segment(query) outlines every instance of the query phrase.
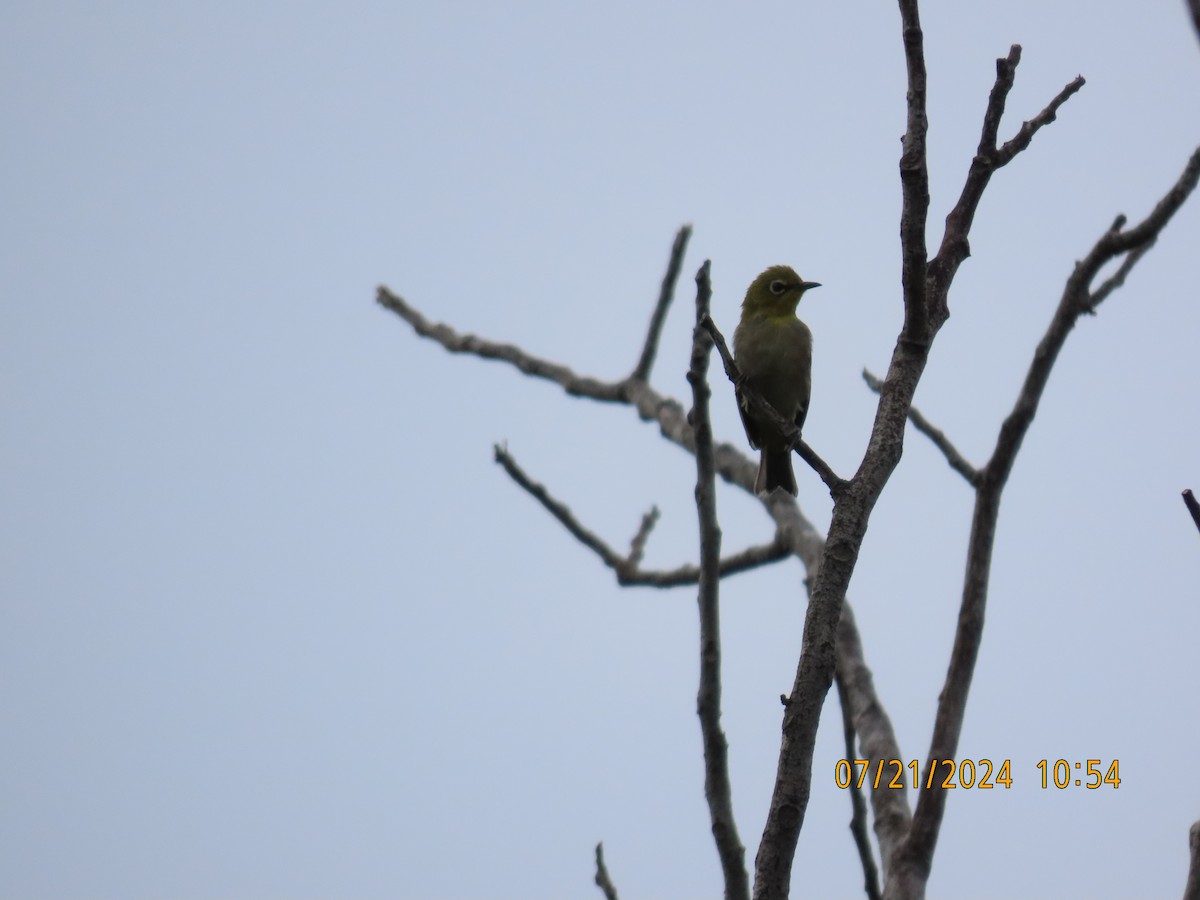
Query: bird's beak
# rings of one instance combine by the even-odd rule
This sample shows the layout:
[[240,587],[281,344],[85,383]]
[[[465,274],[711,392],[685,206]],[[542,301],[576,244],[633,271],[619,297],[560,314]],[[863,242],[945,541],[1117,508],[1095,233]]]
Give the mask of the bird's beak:
[[801,282],[800,286],[804,291],[814,288],[820,287],[822,283],[812,282]]

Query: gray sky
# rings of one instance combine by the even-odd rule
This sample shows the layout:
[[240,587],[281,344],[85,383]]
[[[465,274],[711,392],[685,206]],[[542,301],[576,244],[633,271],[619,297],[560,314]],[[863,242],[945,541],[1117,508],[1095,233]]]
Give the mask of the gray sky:
[[[447,355],[372,302],[382,282],[434,318],[610,378],[632,368],[676,227],[696,228],[653,382],[683,398],[694,271],[712,258],[717,324],[731,330],[746,283],[778,261],[825,285],[801,306],[817,342],[808,440],[843,474],[860,460],[874,408],[859,371],[883,371],[900,322],[897,165],[905,92],[897,8],[887,4],[611,3],[589,7],[511,4],[6,4],[0,11],[0,228],[0,898],[592,898],[592,846],[601,838],[623,897],[717,897],[721,880],[702,795],[694,591],[626,591],[491,462],[496,440],[610,542],[623,546],[651,503],[663,510],[646,562],[664,568],[695,559],[694,464],[625,409],[573,401],[498,364]],[[952,796],[930,886],[931,897],[1177,896],[1185,880],[1187,827],[1200,813],[1193,763],[1200,545],[1178,493],[1200,483],[1195,407],[1200,205],[1194,197],[1120,292],[1071,336],[1004,498],[984,641],[960,757],[1012,760],[1014,788]],[[924,4],[930,88],[931,245],[966,173],[997,58],[1015,41],[1025,49],[1002,134],[1008,136],[1078,73],[1089,83],[987,191],[917,402],[974,462],[984,461],[1071,268],[1118,212],[1144,216],[1200,141],[1200,48],[1179,4],[1030,0],[1003,4]],[[924,757],[957,612],[971,495],[926,441],[910,433],[903,462],[876,509],[851,590],[868,657],[906,758]],[[725,709],[738,821],[753,859],[778,758],[779,695],[791,686],[802,618],[802,570],[793,561],[725,583]],[[814,790],[796,864],[796,887],[815,897],[862,897],[845,793],[833,785],[841,722],[831,705],[817,744]],[[1041,790],[1037,760],[1120,759],[1120,790]],[[769,539],[770,524],[754,500],[725,487],[718,497],[727,550]],[[802,509],[824,529],[830,504],[814,474],[798,469]],[[743,443],[728,386],[716,385],[717,438]]]

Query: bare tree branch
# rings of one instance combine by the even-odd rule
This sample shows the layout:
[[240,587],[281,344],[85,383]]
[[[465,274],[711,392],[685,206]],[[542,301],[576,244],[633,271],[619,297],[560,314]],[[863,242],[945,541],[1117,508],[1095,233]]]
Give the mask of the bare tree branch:
[[756,413],[769,418],[783,437],[791,442],[793,448],[817,473],[835,498],[846,484],[800,437],[800,429],[780,413],[749,385],[732,357],[724,338],[709,315],[700,324],[708,333],[716,345],[728,378],[733,384],[736,392],[743,396]]
[[[747,571],[787,559],[793,555],[793,548],[778,537],[774,542],[756,545],[721,559],[718,569],[721,578]],[[633,571],[623,577],[618,577],[618,583],[627,586],[643,586],[659,588],[672,588],[698,584],[700,571],[696,566],[684,565],[676,569],[664,571]]]
[[[909,420],[918,431],[928,437],[943,454],[951,467],[965,478],[969,484],[976,485],[979,478],[978,471],[966,460],[943,432],[931,424],[914,406],[909,409]],[[882,382],[868,370],[864,369],[862,374],[869,388],[878,395],[882,388]]]
[[[377,301],[406,321],[418,335],[430,338],[452,352],[477,354],[484,358],[503,360],[526,374],[558,383],[568,394],[608,402],[623,402],[632,406],[641,420],[656,423],[663,437],[690,452],[694,452],[694,436],[681,404],[675,399],[661,395],[644,382],[627,379],[609,383],[577,375],[567,367],[528,354],[518,348],[482,340],[472,335],[460,335],[446,325],[431,325],[419,313],[385,287],[379,287]],[[838,662],[869,676],[851,681],[859,733],[890,734],[891,730],[867,669],[852,616],[842,615],[826,601],[817,600],[820,627],[832,634]],[[801,511],[794,499],[780,491],[760,500],[776,525],[778,540],[800,559],[809,573],[817,573],[825,554],[826,541]],[[713,448],[717,474],[752,495],[757,466],[730,443],[720,443]],[[795,730],[798,721],[815,736],[815,724],[832,674],[821,689],[819,678],[814,684],[821,694],[805,703],[805,717],[785,717],[785,726]],[[901,758],[898,747],[890,751],[879,751],[889,758]],[[842,610],[849,611],[843,587],[839,601]],[[838,556],[844,555],[845,538],[838,537]],[[805,767],[790,764],[788,772]],[[840,564],[841,578],[849,575]],[[884,723],[870,721],[882,715]],[[784,792],[789,801],[793,794]]]
[[1189,840],[1190,862],[1183,900],[1200,900],[1200,820],[1192,824],[1189,830]]
[[[913,396],[926,364],[932,341],[948,315],[947,295],[958,266],[968,253],[968,234],[974,213],[994,167],[974,164],[963,197],[948,221],[942,254],[930,265],[925,240],[929,201],[926,147],[926,75],[917,0],[899,0],[908,78],[908,123],[899,164],[903,198],[900,222],[905,323],[884,378],[868,448],[857,472],[836,496],[832,519],[806,616],[800,662],[784,717],[784,734],[776,783],[756,864],[755,900],[781,900],[789,895],[792,862],[811,787],[812,750],[823,702],[836,664],[832,650],[845,595],[872,509],[899,461]],[[988,107],[998,116],[1007,92],[1002,71]],[[897,817],[893,815],[885,833],[892,841]],[[886,873],[890,863],[886,851],[882,859]]]
[[[955,758],[965,714],[966,703],[982,638],[991,560],[1001,496],[1017,454],[1032,423],[1056,359],[1078,318],[1094,310],[1099,292],[1111,292],[1108,281],[1092,292],[1091,286],[1102,266],[1122,254],[1144,252],[1195,188],[1200,175],[1200,148],[1196,149],[1178,179],[1143,222],[1126,232],[1124,218],[1119,216],[1068,278],[1057,310],[1038,347],[1013,410],[1003,422],[991,459],[980,472],[958,623],[946,679],[939,700],[928,760]],[[936,781],[930,789],[921,791],[908,836],[897,851],[888,870],[885,895],[890,898],[923,898],[947,798],[946,793]]]
[[[900,221],[905,322],[882,385],[869,445],[857,472],[837,494],[825,549],[814,582],[805,621],[802,649],[792,693],[785,708],[781,752],[775,787],[756,863],[755,900],[782,900],[789,895],[792,862],[811,787],[812,755],[821,709],[835,669],[834,638],[846,592],[873,507],[899,461],[903,446],[905,423],[935,335],[949,315],[947,295],[958,266],[969,252],[968,234],[978,203],[995,167],[978,153],[959,203],[951,213],[938,257],[929,264],[925,238],[929,201],[926,149],[926,76],[917,0],[899,0],[908,77],[908,122],[900,163],[903,202]],[[997,86],[989,103],[989,112],[1001,113],[1008,90],[1006,80],[1019,55],[1019,50],[998,69]],[[887,884],[891,885],[890,858],[883,858]]]
[[1089,315],[1095,315],[1095,308],[1117,288],[1123,285],[1129,273],[1145,253],[1151,249],[1155,241],[1151,240],[1145,244],[1133,250],[1126,255],[1113,275],[1108,278],[1097,288],[1091,292],[1090,298],[1083,312]]
[[[507,363],[527,375],[556,383],[569,395],[604,402],[624,403],[632,406],[643,421],[655,422],[664,438],[690,452],[694,452],[694,437],[681,403],[677,399],[659,394],[645,382],[629,378],[613,381],[603,381],[593,377],[578,375],[565,365],[530,354],[515,345],[498,343],[467,334],[461,334],[445,324],[431,324],[422,314],[384,286],[377,288],[377,302],[407,322],[419,336],[433,340],[452,353],[464,353]],[[730,443],[721,443],[714,449],[718,474],[727,481],[744,489],[752,495],[757,466]],[[806,541],[820,543],[821,539],[812,524],[801,518]]]
[[902,339],[925,345],[930,339],[928,317],[926,270],[928,255],[926,241],[927,221],[930,199],[926,139],[928,124],[926,104],[927,78],[923,48],[923,37],[917,0],[899,0],[907,77],[907,126],[902,141],[900,174],[903,196],[901,220],[902,280],[905,314]]
[[697,274],[696,325],[694,329],[691,361],[687,377],[692,388],[693,406],[689,417],[695,433],[697,477],[695,493],[700,535],[700,573],[698,596],[700,627],[700,680],[697,699],[697,710],[701,725],[705,765],[705,795],[709,808],[712,830],[724,876],[726,900],[749,900],[749,878],[745,864],[745,849],[739,837],[733,813],[728,763],[728,744],[720,723],[721,707],[721,647],[719,617],[719,565],[721,532],[717,521],[713,440],[709,408],[710,390],[707,380],[712,341],[699,323],[708,316],[711,298],[710,263],[706,260]]
[[[899,460],[914,392],[925,367],[931,343],[949,313],[947,295],[958,266],[971,254],[967,235],[991,174],[1020,153],[1084,81],[1078,77],[1002,146],[997,146],[1000,121],[1021,53],[1017,45],[997,65],[997,78],[985,113],[981,143],[958,202],[949,215],[938,255],[930,262],[926,240],[929,199],[925,63],[917,0],[899,0],[908,78],[908,117],[900,164],[903,199],[901,215],[902,269],[905,321],[879,392],[879,403],[866,454],[852,479],[842,480],[796,436],[796,449],[824,480],[836,500],[828,539],[823,541],[790,498],[772,496],[762,501],[776,523],[777,539],[805,562],[813,583],[795,680],[785,708],[779,768],[755,869],[754,898],[787,898],[795,849],[811,789],[813,747],[821,709],[835,671],[864,753],[901,759],[889,720],[878,705],[845,594],[873,507]],[[954,467],[976,487],[976,506],[957,634],[931,744],[931,758],[954,758],[980,639],[999,499],[1062,343],[1080,315],[1089,314],[1119,285],[1196,185],[1200,149],[1176,184],[1141,225],[1127,231],[1119,218],[1069,278],[1056,316],[1036,353],[1018,402],[1004,423],[992,457],[982,470],[973,469],[942,434],[927,423],[928,433]],[[750,491],[754,465],[728,443],[714,446],[707,420],[707,384],[694,379],[695,409],[704,407],[703,426],[692,430],[678,402],[652,391],[647,384],[686,240],[681,230],[638,364],[630,376],[612,383],[587,378],[507,344],[496,344],[429,321],[381,286],[378,301],[405,319],[418,334],[435,339],[450,351],[505,361],[526,374],[555,382],[573,396],[631,404],[643,420],[657,422],[663,435],[698,456],[697,504],[702,523],[713,498],[715,473]],[[923,897],[945,804],[942,790],[922,791],[909,825],[906,795],[872,796],[889,898]],[[703,623],[706,593],[719,579],[719,540],[714,507],[712,526],[704,540],[703,568],[698,571]],[[654,521],[647,515],[624,562],[636,568]],[[577,537],[603,558],[623,559],[585,529]],[[1093,289],[1100,267],[1124,254],[1115,274]],[[744,854],[735,832],[719,833],[716,808],[712,817],[719,850],[731,833],[739,855]],[[728,894],[737,887],[722,852]],[[693,357],[697,370],[702,331],[697,327]],[[707,641],[702,646],[702,667],[714,660]],[[1193,871],[1200,840],[1192,827]],[[716,635],[715,592],[709,615]],[[604,862],[597,846],[598,885]],[[703,682],[697,707],[706,703]],[[698,296],[698,322],[705,309]],[[1195,15],[1199,0],[1188,0]]]
[[[857,849],[864,876],[864,890],[869,900],[880,900],[879,878],[867,827],[867,805],[858,786],[852,783],[847,790],[850,797],[852,808],[852,818],[849,826]],[[856,759],[856,737],[849,695],[849,689],[839,672],[835,677],[842,711],[845,759],[852,760]]]
[[691,225],[684,225],[678,231],[673,244],[666,273],[661,284],[659,299],[654,309],[641,355],[635,368],[629,377],[632,380],[648,382],[659,344],[662,330],[680,272],[685,251],[692,232]]
[[960,197],[947,217],[942,241],[937,255],[929,267],[929,278],[934,286],[930,299],[933,309],[933,320],[939,328],[949,314],[946,297],[949,284],[961,263],[970,255],[969,232],[984,192],[994,172],[1005,165],[1030,144],[1035,133],[1045,125],[1055,120],[1058,108],[1084,85],[1084,78],[1078,77],[1071,82],[1034,118],[1023,123],[1017,134],[1000,148],[997,144],[999,127],[1021,57],[1021,46],[1013,44],[1007,57],[996,59],[997,74],[986,108],[977,152],[971,163]]
[[459,334],[443,323],[430,323],[415,309],[385,287],[380,285],[377,290],[377,302],[398,315],[411,326],[418,335],[435,340],[451,353],[463,353],[508,363],[527,375],[555,382],[568,394],[604,402],[627,402],[628,381],[602,382],[596,379],[577,375],[569,368],[531,355],[514,345],[489,341],[470,334]]
[[652,506],[650,510],[644,515],[637,532],[631,541],[630,552],[626,560],[629,566],[635,570],[639,567],[644,556],[645,547],[651,532],[660,517],[660,513],[657,506]]
[[[852,608],[845,604],[837,634],[837,679],[844,706],[848,705],[863,758],[874,760],[890,760],[903,759],[890,719],[876,697],[872,673],[866,664]],[[874,815],[874,828],[880,847],[880,856],[886,872],[887,861],[905,836],[912,818],[906,785],[897,790],[882,784],[869,795]]]
[[[639,568],[644,543],[658,515],[656,508],[644,516],[629,556],[622,556],[602,539],[579,522],[568,506],[555,498],[545,486],[531,479],[504,446],[494,445],[494,458],[514,481],[544,507],[573,536],[597,555],[606,566],[613,570],[620,585],[669,588],[693,585],[699,583],[700,571],[696,566],[686,565],[668,571],[646,571]],[[772,543],[750,547],[719,562],[719,573],[723,577],[788,558],[794,551],[779,534]]]
[[597,843],[595,850],[596,874],[594,879],[597,886],[599,886],[607,900],[618,900],[618,895],[615,886],[610,878],[604,862],[602,843]]
[[1183,500],[1198,530],[1200,530],[1200,502],[1197,501],[1191,489],[1187,489],[1182,492]]
[[601,539],[582,525],[567,506],[553,497],[543,485],[532,480],[517,463],[505,447],[497,443],[494,447],[494,458],[514,481],[532,496],[566,528],[569,533],[599,556],[605,564],[619,573],[626,569],[629,563],[628,559],[618,554]]
[[927,284],[925,230],[929,199],[925,146],[926,119],[923,41],[915,0],[900,0],[905,52],[908,69],[908,123],[900,163],[903,198],[901,225],[905,322],[893,353],[866,452],[854,477],[837,492],[828,537],[812,587],[803,630],[801,654],[791,692],[784,711],[783,734],[775,784],[755,866],[754,900],[784,900],[789,896],[792,866],[811,791],[813,751],[822,708],[836,668],[836,637],[847,591],[872,509],[900,459],[908,409],[926,363],[934,332],[927,318],[926,297]]
[[[1035,133],[1046,125],[1055,121],[1058,109],[1074,94],[1082,88],[1086,82],[1082,76],[1077,76],[1062,89],[1041,112],[1032,119],[1024,122],[1016,135],[996,151],[995,165],[998,168],[1006,164],[1029,146]],[[1019,46],[1014,45],[1019,54]],[[1017,62],[1013,62],[1014,69]]]
[[1188,198],[1196,186],[1200,173],[1200,147],[1192,155],[1179,178],[1167,193],[1159,200],[1154,209],[1143,221],[1133,228],[1124,231],[1124,217],[1119,217],[1112,228],[1103,236],[1074,274],[1080,277],[1080,285],[1089,284],[1103,265],[1120,254],[1151,245],[1166,224]]
[[[690,452],[694,452],[694,437],[681,404],[673,398],[661,395],[645,383],[626,379],[610,382],[576,374],[566,366],[529,354],[516,346],[491,342],[472,335],[464,335],[443,324],[430,325],[427,320],[400,297],[381,285],[378,289],[377,302],[409,323],[418,335],[434,340],[450,352],[471,354],[508,363],[525,374],[555,382],[569,395],[605,402],[625,403],[631,405],[643,421],[655,422],[664,438]],[[752,494],[756,465],[727,442],[716,446],[716,459],[718,474]],[[811,524],[804,520],[808,538],[820,540]]]

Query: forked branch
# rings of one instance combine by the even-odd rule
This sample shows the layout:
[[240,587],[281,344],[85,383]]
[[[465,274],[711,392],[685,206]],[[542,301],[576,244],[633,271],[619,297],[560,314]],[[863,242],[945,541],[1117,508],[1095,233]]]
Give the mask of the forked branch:
[[[1090,313],[1124,278],[1155,240],[1200,181],[1200,147],[1193,154],[1176,181],[1142,223],[1125,231],[1125,216],[1119,216],[1069,276],[1052,321],[1037,348],[1015,405],[1001,426],[993,454],[979,474],[960,613],[946,679],[939,700],[928,760],[952,759],[956,756],[972,677],[981,644],[992,555],[1001,496],[1019,450],[1031,426],[1058,355],[1079,318]],[[885,896],[894,900],[923,897],[948,796],[936,780],[930,789],[921,791],[908,835],[895,855],[886,877]],[[1102,266],[1124,254],[1129,254],[1115,276],[1092,288]]]
[[[630,553],[623,556],[592,531],[582,524],[567,505],[553,496],[545,486],[531,478],[517,462],[505,446],[494,445],[494,459],[516,483],[540,504],[577,540],[597,555],[604,564],[614,571],[618,583],[623,586],[643,586],[659,588],[670,588],[694,585],[699,582],[700,569],[693,565],[684,565],[672,570],[644,570],[640,566],[645,544],[659,515],[656,507],[645,515],[631,543]],[[723,577],[787,559],[794,551],[780,533],[768,544],[754,546],[719,561],[718,572]]]
[[[755,900],[782,900],[789,895],[792,862],[811,787],[812,754],[820,712],[836,666],[831,650],[845,595],[873,507],[899,461],[912,400],[934,339],[949,314],[947,296],[958,266],[969,254],[968,236],[975,212],[993,171],[1022,149],[1018,141],[1006,159],[996,145],[999,124],[1019,56],[1016,46],[998,66],[997,78],[985,115],[981,151],[973,161],[962,196],[948,218],[941,250],[933,261],[928,261],[926,230],[930,197],[927,157],[926,72],[917,0],[899,0],[907,75],[907,125],[899,167],[903,199],[900,221],[904,323],[879,393],[879,403],[867,450],[856,474],[834,494],[835,503],[826,546],[814,583],[805,623],[801,656],[785,713],[779,768],[756,865]],[[876,823],[886,829],[887,846],[896,847],[907,839],[902,816],[889,809],[889,817]],[[1028,138],[1053,116],[1064,97],[1053,102],[1027,130]],[[891,861],[885,852],[885,872]]]

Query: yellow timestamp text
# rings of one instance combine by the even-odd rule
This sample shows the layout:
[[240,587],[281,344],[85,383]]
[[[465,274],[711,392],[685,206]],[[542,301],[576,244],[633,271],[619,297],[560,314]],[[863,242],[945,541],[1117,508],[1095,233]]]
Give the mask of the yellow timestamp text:
[[[908,787],[930,789],[937,786],[947,789],[958,788],[993,789],[999,785],[1007,789],[1012,787],[1011,760],[1005,759],[997,765],[991,759],[967,760],[932,760],[925,764],[915,759],[906,763],[895,759],[840,759],[835,765],[835,784],[843,790],[852,786],[861,789],[868,785],[872,788],[902,789]],[[925,765],[924,778],[921,777],[921,765]]]
[[[835,765],[835,783],[838,788],[902,789],[906,788],[979,789],[986,790],[998,788],[1011,789],[1014,783],[1011,760],[1005,759],[998,762],[985,758],[976,760],[931,760],[924,763],[916,759],[905,762],[894,759],[839,759]],[[1114,760],[1106,767],[1100,758],[1081,761],[1043,759],[1037,763],[1041,789],[1079,787],[1093,790],[1108,786],[1115,789],[1120,787],[1119,760]]]
[[1084,761],[1075,761],[1059,759],[1052,762],[1044,758],[1036,764],[1040,774],[1040,785],[1044,790],[1053,787],[1060,790],[1072,787],[1082,787],[1093,790],[1109,785],[1114,789],[1119,788],[1121,780],[1119,773],[1119,760],[1115,759],[1105,768],[1102,759],[1088,759]]

